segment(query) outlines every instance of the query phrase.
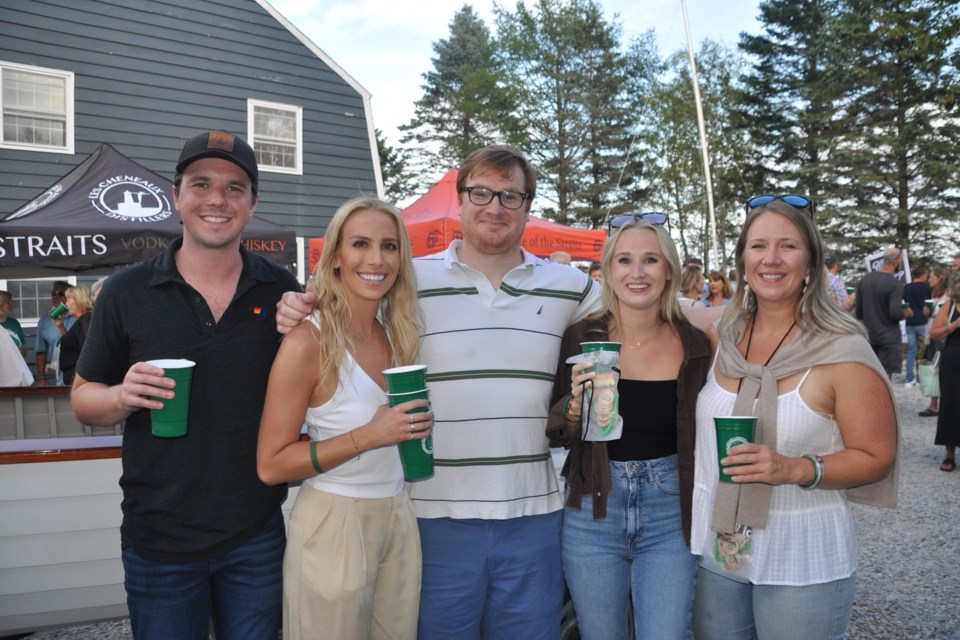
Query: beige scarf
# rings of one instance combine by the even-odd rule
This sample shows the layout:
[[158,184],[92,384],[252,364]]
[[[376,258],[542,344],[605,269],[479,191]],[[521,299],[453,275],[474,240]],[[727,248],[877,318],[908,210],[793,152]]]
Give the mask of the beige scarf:
[[[849,362],[864,364],[874,370],[886,382],[892,399],[894,395],[886,373],[866,340],[862,336],[851,334],[813,334],[798,330],[791,341],[779,349],[767,365],[747,362],[736,347],[745,335],[747,319],[743,317],[721,331],[717,360],[718,369],[724,376],[742,380],[732,415],[758,415],[755,440],[776,449],[778,400],[777,380],[820,365]],[[719,483],[713,513],[713,530],[722,533],[733,533],[737,523],[760,529],[765,527],[774,486],[760,483],[743,484]],[[900,417],[894,400],[898,433],[898,453],[892,473],[878,482],[847,489],[847,498],[852,501],[879,507],[892,508],[896,506],[899,471],[899,431]]]

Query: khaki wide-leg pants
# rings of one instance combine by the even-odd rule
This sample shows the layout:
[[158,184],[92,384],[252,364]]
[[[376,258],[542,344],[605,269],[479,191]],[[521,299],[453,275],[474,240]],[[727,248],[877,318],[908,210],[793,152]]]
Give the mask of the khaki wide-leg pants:
[[285,640],[416,640],[422,561],[419,535],[414,508],[405,490],[393,499],[356,499],[318,491],[305,484],[300,489],[291,517],[283,568],[283,632]]

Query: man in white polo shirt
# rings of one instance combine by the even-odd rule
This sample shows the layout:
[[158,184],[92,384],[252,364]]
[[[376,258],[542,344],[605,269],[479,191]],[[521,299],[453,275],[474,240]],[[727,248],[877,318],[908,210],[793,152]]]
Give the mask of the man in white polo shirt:
[[[463,239],[454,241],[444,252],[416,259],[419,296],[425,321],[420,360],[428,366],[428,381],[436,420],[434,430],[435,476],[407,485],[418,514],[424,562],[419,629],[419,640],[446,640],[450,638],[492,638],[555,639],[558,635],[563,592],[560,540],[563,504],[544,431],[561,338],[566,328],[599,307],[600,289],[584,274],[568,266],[539,259],[521,248],[521,239],[537,184],[534,170],[516,148],[494,144],[472,153],[460,168],[457,183]],[[277,316],[298,320],[307,312],[309,299],[295,299],[288,294]]]

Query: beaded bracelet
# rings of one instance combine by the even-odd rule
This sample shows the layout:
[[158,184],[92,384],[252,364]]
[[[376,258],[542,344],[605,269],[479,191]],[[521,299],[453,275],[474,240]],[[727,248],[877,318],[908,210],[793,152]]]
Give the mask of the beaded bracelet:
[[811,461],[814,466],[814,479],[809,485],[797,485],[804,490],[814,490],[821,482],[824,475],[824,464],[822,459],[820,456],[811,454],[804,454],[803,457]]
[[324,473],[324,472],[319,463],[317,455],[317,441],[311,439],[309,450],[310,448],[310,454],[312,465],[314,469],[318,475]]

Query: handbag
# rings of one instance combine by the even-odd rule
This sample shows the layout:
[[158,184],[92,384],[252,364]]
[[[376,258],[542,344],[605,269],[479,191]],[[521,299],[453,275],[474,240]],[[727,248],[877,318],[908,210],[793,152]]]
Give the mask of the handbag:
[[929,397],[940,397],[939,370],[939,365],[941,354],[938,350],[931,361],[920,364],[918,368],[918,374],[922,396]]

